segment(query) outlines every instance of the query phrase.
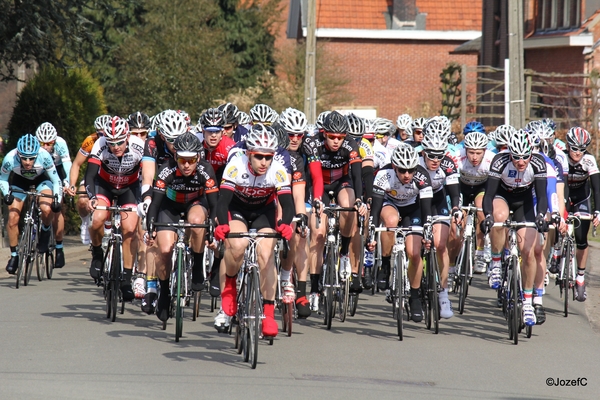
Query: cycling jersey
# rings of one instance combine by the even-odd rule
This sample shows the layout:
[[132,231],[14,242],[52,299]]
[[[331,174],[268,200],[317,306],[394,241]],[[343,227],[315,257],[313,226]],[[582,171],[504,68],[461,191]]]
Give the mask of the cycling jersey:
[[302,152],[306,155],[313,184],[313,195],[315,199],[320,199],[323,194],[324,184],[331,184],[351,174],[356,198],[362,197],[361,160],[357,143],[351,139],[345,139],[337,151],[332,151],[327,148],[325,139],[323,133],[319,133],[312,137],[306,137],[302,145]]
[[390,137],[387,142],[385,148],[386,148],[389,155],[391,156],[391,155],[396,148],[401,142],[401,141],[392,137]]
[[[72,164],[72,162],[69,154],[69,150],[66,142],[62,137],[57,137],[51,155],[53,159],[54,164],[57,168],[57,172],[58,172],[61,179],[65,180],[69,175]],[[65,185],[69,187],[68,180]]]
[[434,171],[427,169],[427,166],[423,157],[420,157],[420,165],[429,173],[432,189],[434,194],[442,190],[445,185],[457,185],[458,183],[459,176],[456,165],[452,159],[446,155],[441,161],[439,168]]
[[228,156],[229,152],[235,143],[232,139],[226,136],[222,136],[221,140],[213,150],[210,150],[203,140],[203,148],[201,152],[201,158],[205,160],[212,165],[219,182],[223,175],[224,168],[228,161]]
[[559,149],[564,152],[566,153],[567,151],[566,144],[561,140],[557,138],[556,138],[554,142],[554,144],[555,148]]
[[97,179],[106,183],[113,189],[119,190],[139,182],[139,175],[144,148],[144,141],[138,137],[134,136],[129,136],[126,150],[122,157],[117,157],[110,151],[105,139],[105,137],[101,137],[94,145],[92,149],[85,177],[86,187],[90,199],[95,197],[96,193],[94,182]]
[[93,133],[85,138],[81,145],[79,151],[82,155],[86,157],[86,158],[89,157],[91,151],[96,141],[98,140],[99,136],[97,133]]
[[359,145],[359,153],[361,157],[362,160],[374,160],[374,154],[373,147],[370,141],[364,138],[361,139],[361,140],[356,143]]
[[217,218],[220,224],[227,223],[229,207],[230,205],[238,209],[253,211],[263,209],[275,201],[276,196],[280,201],[283,214],[282,219],[284,223],[289,224],[294,216],[294,207],[291,194],[290,183],[287,172],[282,164],[273,159],[266,173],[262,175],[255,175],[246,154],[232,158],[225,168],[220,187],[220,196],[217,208]]
[[463,147],[460,152],[459,166],[460,182],[466,185],[473,186],[481,185],[487,181],[490,166],[495,154],[488,150],[485,151],[482,159],[478,166],[473,166],[469,161],[467,154],[467,150]]
[[374,163],[374,169],[377,170],[381,169],[385,167],[391,163],[391,154],[386,147],[381,144],[378,140],[373,141]]
[[377,173],[374,182],[372,211],[373,223],[376,227],[379,224],[380,212],[384,202],[388,202],[398,207],[403,207],[420,203],[421,208],[422,220],[426,221],[431,212],[431,200],[433,197],[433,192],[429,173],[422,166],[418,165],[415,172],[412,180],[408,185],[401,182],[393,168],[381,170]]
[[247,136],[249,131],[247,128],[242,125],[238,125],[236,128],[232,137],[233,141],[237,143],[244,141],[245,142]]
[[[49,180],[51,181],[50,187],[54,195],[58,195],[58,201],[62,201],[62,184],[51,155],[45,149],[40,149],[31,169],[23,169],[17,149],[12,149],[4,158],[0,172],[0,189],[5,197],[9,192],[9,178],[12,182],[19,183],[19,185],[12,185],[18,187],[23,190],[29,190],[28,186],[22,187],[22,183],[38,186]],[[14,193],[15,198],[24,199],[25,195],[21,193]],[[12,172],[13,178],[10,177]]]
[[157,177],[154,183],[152,201],[147,216],[148,221],[152,218],[156,219],[159,209],[166,206],[162,199],[168,199],[167,206],[172,207],[171,203],[186,204],[197,202],[206,194],[211,219],[216,218],[216,207],[218,195],[218,187],[215,174],[211,165],[204,161],[198,160],[197,166],[195,172],[190,176],[184,176],[179,169],[176,160],[170,158],[164,164],[160,166]]
[[[274,156],[274,160],[276,160],[284,166],[288,174],[292,174],[292,169],[290,157],[290,154],[287,150],[280,146],[278,146]],[[229,151],[227,159],[227,162],[231,161],[232,158],[239,155],[247,153],[247,145],[245,141],[235,144]]]
[[169,150],[166,144],[160,135],[158,135],[152,138],[148,137],[144,144],[144,149],[143,154],[142,161],[151,161],[156,163],[156,168],[157,168],[169,159],[173,159],[173,154]]
[[292,175],[292,183],[291,181],[292,186],[301,183],[306,183],[305,168],[304,158],[299,152],[295,151],[288,151],[290,156],[290,161],[292,172],[291,177]]
[[568,160],[569,165],[568,180],[568,184],[571,189],[575,189],[583,186],[591,175],[597,174],[600,172],[595,158],[590,154],[586,152],[580,161],[576,163],[569,157]]

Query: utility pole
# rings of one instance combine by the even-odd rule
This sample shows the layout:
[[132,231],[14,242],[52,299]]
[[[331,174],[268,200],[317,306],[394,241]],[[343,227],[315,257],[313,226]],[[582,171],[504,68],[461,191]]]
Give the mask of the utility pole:
[[306,55],[305,68],[304,108],[304,111],[307,117],[309,123],[314,124],[316,120],[316,0],[308,0],[307,21]]
[[508,42],[509,71],[510,81],[504,83],[509,85],[510,117],[510,124],[518,129],[523,128],[525,121],[524,96],[524,61],[523,38],[523,0],[508,0]]

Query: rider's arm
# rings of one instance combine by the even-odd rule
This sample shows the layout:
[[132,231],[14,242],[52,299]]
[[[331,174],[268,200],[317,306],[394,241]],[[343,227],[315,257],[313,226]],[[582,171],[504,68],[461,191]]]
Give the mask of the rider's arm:
[[289,190],[282,190],[278,191],[277,198],[282,210],[282,223],[290,225],[294,216],[294,204],[292,196]]
[[86,171],[84,181],[85,179],[85,189],[90,199],[94,199],[96,195],[95,184],[95,178],[98,174],[100,169],[100,165],[95,162],[93,164],[91,159],[88,163]]
[[13,164],[14,156],[15,152],[16,154],[16,149],[8,153],[2,162],[2,166],[0,170],[0,190],[5,197],[9,192],[9,184],[8,179],[9,181],[10,174],[14,166]]
[[57,138],[56,145],[58,147],[57,152],[61,158],[63,170],[64,170],[66,177],[69,177],[69,183],[70,181],[70,171],[72,167],[72,163],[69,152],[68,147],[65,141],[61,138]]
[[352,162],[352,159],[350,162],[351,174],[354,187],[355,197],[357,199],[362,199],[362,163],[358,157],[358,161]]
[[317,142],[315,138],[307,138],[302,145],[302,153],[307,156],[307,161],[312,182],[313,194],[313,199],[321,199],[324,191],[324,184],[322,167],[317,148]]
[[61,181],[60,177],[56,168],[52,156],[46,151],[41,148],[38,156],[38,160],[40,160],[44,168],[47,175],[50,179],[52,183],[53,189],[53,195],[57,195],[57,201],[60,202],[62,201],[63,189],[63,185]]
[[306,184],[304,182],[300,183],[293,184],[292,188],[292,192],[293,200],[294,204],[295,214],[306,214],[306,205],[305,201],[306,189]]
[[71,168],[69,173],[70,181],[70,186],[77,186],[78,182],[80,169],[83,164],[87,160],[87,156],[83,155],[79,150],[76,155],[75,159],[72,163]]
[[451,203],[451,207],[456,209],[459,205],[460,199],[460,186],[457,182],[457,184],[450,184],[446,186],[446,188],[450,197]]
[[[147,196],[147,197],[151,197],[152,200],[148,209],[146,217],[146,226],[147,224],[146,230],[150,231],[150,225],[152,221],[156,222],[161,203],[165,197],[166,192],[163,190],[154,190],[153,188]],[[157,187],[154,188],[158,189]]]
[[380,213],[383,205],[384,199],[384,192],[380,188],[374,187],[371,208],[371,216],[373,225],[376,227],[379,225]]
[[[547,178],[535,178],[534,181],[535,189],[536,193],[540,193],[545,194],[547,187]],[[537,195],[538,201],[537,208],[538,212],[543,212],[545,213],[548,208],[548,201],[547,197],[543,195],[541,196]],[[485,196],[484,199],[485,201]]]
[[[493,201],[496,193],[498,189],[500,183],[500,179],[495,177],[488,177],[486,184],[486,189],[484,194],[482,206],[484,215],[492,215],[493,211]],[[545,191],[541,193],[545,193]]]
[[596,211],[600,210],[600,173],[596,173],[589,176],[593,194],[594,196],[594,202]]
[[234,188],[227,185],[221,184],[220,188],[219,193],[218,203],[216,208],[217,224],[228,224],[229,220],[228,218],[229,206],[233,198],[234,194]]
[[155,160],[150,158],[144,157],[141,162],[142,170],[142,201],[148,198],[152,198],[153,196],[151,188],[154,178],[156,174],[156,164]]
[[372,199],[373,195],[373,185],[374,177],[373,173],[374,173],[373,161],[369,160],[364,160],[362,164],[362,182],[364,183],[365,191],[364,198],[365,196],[365,201]]

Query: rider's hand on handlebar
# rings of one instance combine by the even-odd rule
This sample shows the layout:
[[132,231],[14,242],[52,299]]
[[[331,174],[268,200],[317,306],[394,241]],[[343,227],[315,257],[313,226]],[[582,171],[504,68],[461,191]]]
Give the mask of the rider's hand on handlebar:
[[313,210],[317,210],[317,214],[315,215],[321,216],[322,212],[323,212],[324,204],[321,200],[321,199],[318,198],[313,200],[312,205]]
[[9,205],[11,205],[14,201],[14,195],[12,193],[8,193],[5,197],[4,195],[4,204]]
[[147,197],[143,202],[138,204],[137,209],[137,213],[140,218],[144,218],[146,215],[149,208],[151,202],[151,198]]
[[600,225],[600,211],[596,211],[594,212],[594,216],[593,223],[594,227],[598,227],[596,226]]
[[537,230],[542,233],[548,231],[548,223],[545,218],[545,214],[541,213],[539,213],[536,217],[535,221],[536,227]]
[[452,216],[457,225],[460,225],[462,221],[463,217],[463,213],[462,212],[458,207],[454,207],[451,212]]
[[363,216],[367,216],[366,215],[368,211],[367,206],[363,203],[361,199],[356,199],[356,200],[354,204],[354,208],[358,211],[359,215]]
[[89,200],[88,205],[87,207],[89,212],[93,212],[98,204],[97,205],[98,201],[96,198],[93,198]]
[[215,239],[219,241],[223,241],[226,237],[226,235],[230,232],[230,228],[228,224],[220,224],[215,228],[214,237]]
[[489,232],[493,226],[494,222],[494,220],[493,216],[488,214],[485,218],[481,223],[480,225],[481,231],[485,234],[489,233]]
[[76,194],[76,190],[75,186],[68,186],[64,188],[64,192],[69,195],[71,196],[75,196]]

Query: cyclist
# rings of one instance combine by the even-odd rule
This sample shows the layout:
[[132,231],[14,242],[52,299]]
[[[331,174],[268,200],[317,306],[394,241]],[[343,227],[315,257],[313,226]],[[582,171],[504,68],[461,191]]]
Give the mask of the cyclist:
[[[152,191],[152,201],[148,210],[146,221],[149,226],[151,221],[177,223],[180,218],[180,214],[184,212],[186,221],[193,224],[205,224],[208,218],[214,220],[216,213],[216,207],[218,196],[218,188],[214,171],[211,165],[204,161],[199,159],[199,154],[202,149],[202,145],[199,139],[190,131],[178,136],[174,143],[177,159],[169,158],[160,166]],[[176,228],[166,227],[157,227],[156,238],[159,255],[157,259],[156,268],[160,284],[160,293],[158,297],[157,316],[163,322],[168,320],[170,303],[169,280],[171,269],[171,256],[176,238]],[[204,280],[203,269],[203,257],[205,229],[201,228],[192,228],[190,232],[190,241],[193,259],[192,276],[192,290],[197,291],[202,290]],[[156,293],[151,293],[146,301],[153,303],[156,299]],[[206,200],[202,199],[206,193]]]
[[[491,162],[495,155],[494,153],[487,149],[488,143],[488,138],[485,133],[474,131],[466,134],[464,138],[460,152],[459,170],[460,174],[460,188],[463,204],[468,205],[473,204],[478,208],[482,208],[482,202]],[[484,259],[483,249],[484,245],[484,236],[480,229],[476,234],[476,248],[474,273],[482,274],[486,272],[487,265]],[[477,212],[479,222],[486,218],[482,212]]]
[[493,143],[495,147],[492,151],[496,153],[496,154],[502,151],[507,149],[510,138],[516,134],[517,130],[510,125],[501,125],[496,128],[493,135],[494,139]]
[[245,130],[250,130],[252,120],[250,116],[246,113],[242,111],[238,110],[236,114],[237,120],[239,125],[247,129]]
[[[568,196],[571,211],[586,214],[592,210],[592,201],[591,196],[593,193],[594,205],[594,217],[593,222],[594,226],[598,226],[600,222],[600,175],[596,160],[586,149],[591,144],[591,136],[584,128],[574,127],[567,132],[566,138],[569,167],[568,180]],[[587,298],[585,279],[585,272],[588,254],[588,246],[587,237],[590,226],[590,221],[582,220],[575,230],[577,267],[576,288],[576,300],[583,302]]]
[[[188,131],[188,126],[184,116],[173,110],[165,110],[155,118],[157,134],[147,139],[144,145],[144,151],[141,163],[142,169],[141,197],[142,202],[138,205],[138,216],[144,219],[151,203],[153,182],[158,175],[158,168],[169,160],[175,158],[175,152],[174,143],[176,139]],[[146,292],[142,300],[141,311],[150,314],[154,314],[156,306],[158,279],[155,268],[155,259],[158,255],[158,249],[155,242],[150,242],[146,250]]]
[[[280,114],[275,130],[277,134],[279,147],[285,147],[289,152],[292,168],[291,177],[292,192],[295,208],[295,218],[300,220],[296,223],[294,233],[289,243],[288,257],[282,260],[281,278],[284,295],[295,299],[296,307],[299,318],[308,318],[311,312],[308,300],[306,296],[306,287],[308,271],[308,264],[307,260],[308,248],[307,231],[300,228],[308,226],[308,219],[305,200],[306,190],[305,164],[303,156],[299,151],[301,147],[307,124],[305,114],[298,110],[289,107]],[[294,265],[298,274],[297,287],[297,295],[293,293],[294,287],[290,280],[291,270]]]
[[[69,188],[69,181],[70,171],[72,164],[67,144],[63,138],[58,136],[56,129],[50,122],[44,122],[36,129],[36,137],[40,143],[41,148],[49,152],[51,155],[60,178],[64,185],[63,192]],[[60,212],[55,212],[53,220],[53,225],[56,243],[55,262],[54,268],[61,268],[65,265],[65,261],[63,247],[64,225],[64,217],[61,206]]]
[[412,137],[405,141],[414,147],[417,148],[417,152],[421,150],[420,145],[423,139],[423,134],[424,136],[423,130],[426,123],[428,119],[422,117],[416,118],[412,121],[411,127],[412,133]]
[[[310,223],[311,234],[309,263],[311,280],[311,291],[309,299],[312,311],[318,311],[318,304],[319,278],[322,271],[326,223],[325,216],[322,212],[324,204],[330,204],[329,191],[333,192],[337,204],[342,207],[355,207],[362,216],[366,215],[367,209],[361,200],[362,194],[362,164],[357,143],[347,138],[348,125],[347,118],[335,111],[327,115],[322,124],[322,131],[315,136],[306,138],[302,147],[303,153],[307,156],[308,166],[313,186],[313,207],[318,212],[313,212]],[[341,237],[340,260],[340,275],[344,277],[353,274],[351,290],[360,291],[360,281],[357,277],[359,267],[357,260],[351,260],[349,256],[349,249],[352,238],[356,232],[356,216],[349,212],[341,212],[339,226]],[[317,230],[316,222],[317,215],[322,220]],[[355,252],[354,259],[359,254]]]
[[26,134],[17,141],[17,147],[5,155],[0,172],[0,189],[4,197],[4,201],[8,208],[8,219],[6,229],[8,235],[11,254],[6,269],[9,274],[13,274],[18,270],[19,260],[17,249],[19,238],[19,226],[20,216],[26,195],[18,192],[12,193],[13,187],[27,192],[31,186],[36,186],[36,192],[55,196],[53,201],[43,197],[39,197],[39,207],[41,211],[42,229],[39,233],[38,246],[38,251],[42,253],[47,252],[50,233],[50,227],[53,217],[52,212],[60,212],[60,203],[62,199],[62,184],[51,155],[45,150],[40,148],[39,140],[31,134]]
[[[483,210],[486,218],[481,222],[481,228],[484,233],[491,232],[492,254],[492,265],[490,277],[490,286],[494,289],[499,289],[501,282],[501,253],[505,244],[504,228],[492,228],[495,221],[506,221],[509,216],[509,210],[513,212],[513,220],[517,222],[534,222],[538,231],[543,232],[548,228],[545,216],[548,205],[546,196],[538,196],[537,211],[535,211],[533,189],[537,193],[546,193],[546,181],[547,175],[546,162],[542,156],[533,152],[529,136],[525,131],[519,130],[510,139],[507,151],[497,154],[492,161],[483,202]],[[522,227],[517,230],[519,248],[522,261],[521,269],[523,280],[523,293],[524,297],[523,316],[525,324],[529,326],[535,325],[536,321],[535,311],[532,303],[534,282],[537,265],[542,262],[543,255],[537,249],[535,244],[538,240],[536,229],[528,227]]]
[[[448,145],[447,139],[449,127],[444,121],[432,119],[425,126],[425,134],[421,145],[423,149],[420,165],[426,170],[429,175],[433,193],[431,216],[452,216],[455,223],[460,223],[462,219],[462,213],[459,207],[460,198],[459,175],[455,162],[447,155]],[[448,297],[449,251],[450,221],[438,221],[433,223],[433,235],[439,267],[441,292],[439,293],[440,313],[440,318],[451,318],[453,314],[452,306]],[[450,210],[447,195],[450,199]]]
[[277,121],[279,116],[277,112],[266,104],[255,104],[250,110],[249,114],[252,120],[252,124],[260,123],[266,126],[270,126]]
[[399,141],[405,141],[409,140],[412,135],[412,117],[408,114],[400,114],[397,119],[397,130],[391,139],[394,139],[391,145],[395,147]]
[[[277,138],[261,124],[255,124],[247,137],[248,150],[247,154],[235,157],[227,164],[220,187],[220,196],[217,211],[218,226],[215,231],[215,239],[224,240],[229,232],[246,232],[250,229],[255,229],[260,232],[278,232],[287,240],[291,239],[292,233],[291,223],[294,213],[294,205],[287,173],[282,165],[273,159],[277,145]],[[227,331],[231,317],[237,312],[236,287],[236,279],[248,242],[244,239],[227,239],[225,243],[225,251],[222,263],[225,271],[225,276],[221,283],[223,289],[221,293],[222,307],[215,319],[215,327],[220,332]],[[262,239],[257,249],[263,301],[263,309],[265,317],[262,322],[262,332],[264,336],[277,336],[278,326],[274,319],[274,304],[277,279],[274,263],[274,250],[276,239]],[[275,203],[275,195],[282,209],[281,219],[276,222],[277,210]]]
[[[64,191],[71,196],[76,196],[76,186],[79,181],[79,176],[81,167],[88,159],[92,148],[94,144],[104,133],[104,126],[113,118],[109,115],[101,115],[95,119],[94,125],[96,132],[86,137],[82,143],[79,150],[72,163],[69,176],[70,186]],[[86,245],[90,243],[89,227],[90,219],[90,214],[88,210],[88,204],[89,200],[86,194],[78,197],[76,208],[82,220],[80,230],[82,243]],[[78,187],[79,192],[85,192],[84,180],[81,180]]]
[[[423,266],[421,254],[423,235],[423,224],[430,221],[433,193],[429,174],[419,163],[419,156],[415,149],[405,142],[401,142],[391,155],[391,168],[380,170],[375,178],[373,200],[371,211],[372,227],[378,226],[380,219],[386,227],[395,227],[400,226],[411,229],[406,238],[406,250],[409,261],[410,301],[409,299],[411,318],[414,322],[422,322],[423,314],[419,291]],[[394,242],[394,234],[390,232],[381,232],[382,266],[377,278],[378,287],[382,290],[387,290],[390,273],[390,261],[392,249]],[[370,252],[374,250],[377,241],[373,240],[368,245]]]
[[[102,276],[103,251],[101,246],[104,233],[104,223],[109,216],[109,212],[104,210],[95,210],[96,206],[111,206],[113,198],[117,198],[117,205],[124,206],[137,206],[140,188],[139,175],[144,146],[144,142],[139,137],[129,135],[129,126],[125,119],[115,116],[105,127],[105,135],[98,139],[92,149],[85,176],[85,186],[90,200],[88,206],[90,212],[94,211],[90,231],[92,250],[92,261],[90,267],[90,276],[97,281]],[[132,269],[138,246],[137,234],[138,216],[136,212],[122,212],[121,226],[123,239],[123,280],[121,284],[121,290],[124,301],[131,301],[135,297],[131,285]]]
[[224,134],[232,139],[237,143],[245,140],[248,133],[248,129],[242,125],[238,124],[238,108],[234,104],[230,103],[219,105],[218,109],[223,113],[224,121],[223,129]]

